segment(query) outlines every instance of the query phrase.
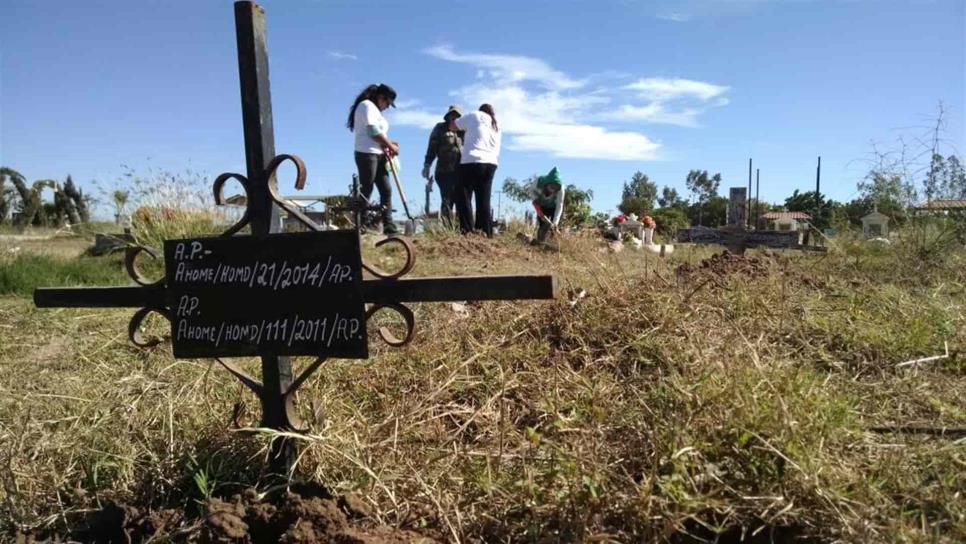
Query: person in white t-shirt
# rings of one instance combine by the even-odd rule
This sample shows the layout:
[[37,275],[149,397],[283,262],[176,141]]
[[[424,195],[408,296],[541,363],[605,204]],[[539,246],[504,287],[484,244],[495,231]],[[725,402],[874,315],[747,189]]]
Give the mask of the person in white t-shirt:
[[384,234],[390,235],[398,233],[398,229],[392,219],[392,193],[387,166],[387,161],[399,153],[399,144],[388,138],[388,122],[381,113],[391,106],[395,107],[396,92],[387,84],[370,85],[357,96],[349,112],[347,126],[354,134],[354,155],[358,171],[361,193],[368,201],[375,187],[379,193]]
[[[490,104],[482,104],[478,111],[468,113],[451,122],[452,130],[463,130],[465,133],[458,172],[458,183],[455,197],[461,232],[465,234],[476,230],[484,233],[491,238],[493,234],[492,227],[491,192],[494,175],[497,168],[501,142],[501,134],[493,108]],[[472,200],[475,196],[476,207],[475,220],[472,205]]]

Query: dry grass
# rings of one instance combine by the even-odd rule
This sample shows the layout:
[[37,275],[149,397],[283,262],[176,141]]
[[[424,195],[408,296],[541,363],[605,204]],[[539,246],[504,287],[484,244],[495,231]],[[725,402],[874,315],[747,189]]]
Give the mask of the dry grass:
[[[966,344],[966,251],[918,270],[896,251],[872,252],[844,241],[827,256],[771,255],[725,274],[675,274],[677,266],[709,257],[711,249],[683,249],[665,261],[640,252],[602,253],[593,238],[568,238],[557,253],[533,249],[509,237],[494,241],[439,234],[420,238],[416,274],[556,273],[563,298],[552,302],[483,303],[456,310],[448,304],[415,305],[419,334],[411,346],[393,351],[372,338],[372,357],[366,361],[328,361],[300,393],[300,407],[313,429],[302,440],[296,477],[322,482],[340,492],[355,490],[370,500],[380,521],[432,530],[453,541],[686,541],[693,537],[805,534],[827,542],[954,542],[966,539],[966,459],[962,438],[870,433],[869,427],[894,424],[966,427],[964,348]],[[208,488],[223,496],[257,483],[269,434],[234,432],[227,426],[233,404],[242,398],[249,422],[257,415],[254,399],[210,360],[176,361],[165,347],[142,353],[126,343],[127,310],[37,310],[23,297],[0,300],[0,516],[9,535],[17,528],[69,528],[79,514],[110,499],[146,506],[195,505]],[[897,371],[896,363],[941,352],[948,341],[951,359]],[[588,295],[572,304],[565,293],[582,288]]]
[[79,256],[91,245],[93,236],[88,236],[87,233],[76,234],[48,229],[36,229],[32,228],[20,233],[9,232],[11,233],[0,232],[0,257],[14,256],[21,253],[42,254],[51,255],[63,258],[70,258]]

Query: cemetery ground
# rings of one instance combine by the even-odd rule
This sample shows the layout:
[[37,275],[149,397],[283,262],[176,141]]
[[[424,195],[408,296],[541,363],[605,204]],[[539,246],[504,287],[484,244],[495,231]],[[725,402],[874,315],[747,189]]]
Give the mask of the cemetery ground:
[[[129,309],[35,309],[29,295],[34,286],[128,284],[119,256],[85,257],[89,237],[63,238],[49,244],[0,239],[0,540],[53,537],[123,541],[258,540],[437,541],[754,542],[960,542],[966,539],[966,250],[919,258],[907,242],[884,248],[840,237],[825,255],[751,251],[744,257],[712,255],[722,249],[680,246],[666,260],[630,249],[610,254],[596,237],[568,236],[557,251],[534,249],[509,235],[490,240],[442,233],[416,237],[417,263],[411,276],[553,272],[562,292],[556,301],[416,304],[417,336],[405,349],[390,349],[373,338],[370,360],[328,360],[299,393],[299,409],[312,428],[299,442],[292,494],[259,481],[271,432],[257,430],[257,399],[211,360],[174,360],[169,344],[141,351],[127,341]],[[947,353],[949,357],[901,366],[903,362]],[[244,366],[257,375],[258,363],[252,359]]]

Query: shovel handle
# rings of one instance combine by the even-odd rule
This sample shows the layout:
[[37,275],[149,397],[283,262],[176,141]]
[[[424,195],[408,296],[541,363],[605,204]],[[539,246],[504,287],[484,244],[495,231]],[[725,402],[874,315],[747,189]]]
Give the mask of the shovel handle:
[[409,210],[407,200],[401,184],[394,164],[392,160],[387,158],[387,161],[395,183],[399,192],[404,208],[407,217],[411,222],[413,219]]

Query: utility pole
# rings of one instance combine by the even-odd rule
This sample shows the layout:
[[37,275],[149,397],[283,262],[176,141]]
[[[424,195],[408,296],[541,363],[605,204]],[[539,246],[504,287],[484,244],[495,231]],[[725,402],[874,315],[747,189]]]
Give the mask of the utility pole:
[[755,212],[755,226],[756,230],[760,228],[760,216],[761,218],[760,209],[760,169],[756,169]]
[[750,223],[750,219],[752,186],[752,158],[749,158],[748,183],[747,199],[746,208],[746,218],[744,227],[747,229]]
[[818,222],[821,211],[820,190],[821,157],[819,155],[818,160],[816,174],[815,204],[815,210],[814,221]]

